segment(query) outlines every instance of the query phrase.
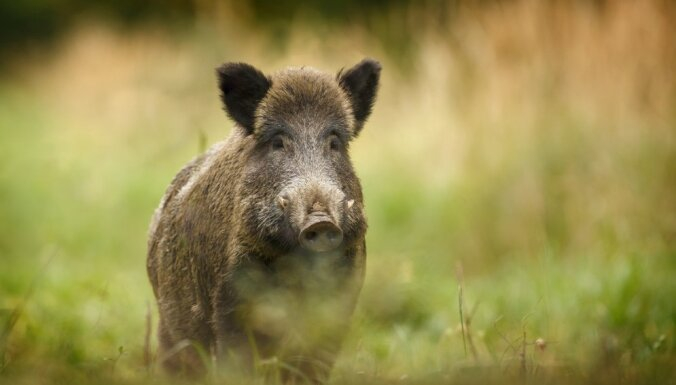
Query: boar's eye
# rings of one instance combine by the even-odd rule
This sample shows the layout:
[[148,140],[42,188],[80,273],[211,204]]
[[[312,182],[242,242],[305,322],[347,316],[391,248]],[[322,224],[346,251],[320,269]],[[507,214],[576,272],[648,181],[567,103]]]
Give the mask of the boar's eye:
[[331,150],[337,151],[342,147],[342,143],[339,138],[335,135],[331,135],[329,139],[329,145]]
[[272,150],[275,151],[284,150],[285,146],[284,147],[284,142],[281,136],[278,135],[273,138],[272,139],[270,143]]

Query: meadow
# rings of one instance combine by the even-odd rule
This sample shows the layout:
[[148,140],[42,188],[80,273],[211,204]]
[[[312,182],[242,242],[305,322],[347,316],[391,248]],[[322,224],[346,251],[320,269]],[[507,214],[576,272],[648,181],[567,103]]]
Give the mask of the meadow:
[[[192,25],[169,29],[151,24],[130,30],[96,19],[84,19],[48,49],[15,58],[0,81],[0,384],[133,384],[181,382],[164,377],[156,364],[156,307],[145,269],[146,237],[151,215],[171,178],[190,159],[227,135],[233,127],[221,108],[213,69],[224,61],[246,61],[268,72],[292,65],[307,65],[335,72],[368,56],[380,59],[383,69],[379,97],[369,122],[350,150],[363,185],[369,225],[367,277],[349,336],[333,372],[331,383],[519,383],[676,384],[676,23],[676,6],[664,1],[540,2],[523,0],[458,6],[446,20],[436,9],[423,7],[385,13],[367,26],[295,23],[281,39],[249,23],[233,5],[205,5]],[[239,383],[214,369],[204,383]],[[262,372],[275,363],[262,362]],[[246,380],[262,384],[262,377]]]

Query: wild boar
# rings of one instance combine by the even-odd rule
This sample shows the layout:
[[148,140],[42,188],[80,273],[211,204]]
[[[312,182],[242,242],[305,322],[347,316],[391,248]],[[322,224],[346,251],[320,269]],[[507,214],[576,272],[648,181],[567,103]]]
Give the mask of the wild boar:
[[236,125],[229,137],[186,165],[173,179],[153,217],[149,232],[147,268],[159,309],[159,358],[169,371],[199,374],[205,370],[199,351],[212,354],[219,363],[251,367],[258,360],[274,358],[284,363],[286,377],[302,376],[316,382],[327,378],[347,328],[364,279],[366,251],[365,234],[367,229],[361,185],[354,171],[348,152],[349,144],[359,134],[371,112],[378,88],[381,66],[377,61],[366,59],[353,67],[334,76],[306,67],[285,69],[269,77],[245,63],[226,63],[216,70],[223,106]]

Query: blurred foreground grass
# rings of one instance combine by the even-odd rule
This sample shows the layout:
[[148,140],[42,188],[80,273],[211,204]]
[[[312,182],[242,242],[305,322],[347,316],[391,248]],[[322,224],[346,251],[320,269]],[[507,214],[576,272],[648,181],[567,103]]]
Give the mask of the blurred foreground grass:
[[[404,73],[390,58],[389,50],[359,26],[292,29],[284,50],[270,49],[276,42],[222,9],[179,34],[149,28],[129,33],[87,22],[74,30],[46,60],[17,62],[16,75],[0,83],[0,382],[16,384],[65,383],[163,383],[143,362],[146,308],[154,303],[145,272],[145,241],[149,218],[171,177],[201,148],[226,136],[231,127],[220,108],[212,69],[224,61],[247,61],[267,71],[301,63],[334,72],[368,55],[383,60],[383,82],[374,115],[351,151],[363,183],[370,225],[368,274],[352,331],[334,371],[334,383],[447,382],[518,382],[530,379],[553,383],[673,383],[675,378],[676,264],[676,54],[673,4],[657,1],[608,3],[602,11],[583,4],[518,1],[498,6],[464,7],[451,25],[417,24],[412,64]],[[405,26],[434,18],[434,10],[421,10]],[[460,325],[459,285],[463,285],[465,339]]]

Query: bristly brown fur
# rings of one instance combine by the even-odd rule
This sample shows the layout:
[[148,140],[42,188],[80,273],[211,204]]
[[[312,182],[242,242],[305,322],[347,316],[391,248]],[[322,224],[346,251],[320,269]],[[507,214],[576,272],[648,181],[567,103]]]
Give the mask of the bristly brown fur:
[[[336,77],[305,67],[285,70],[268,77],[248,64],[232,63],[221,66],[217,71],[223,106],[238,127],[228,138],[191,162],[174,178],[153,218],[149,235],[147,269],[159,307],[160,356],[168,371],[201,374],[205,367],[195,346],[201,346],[204,352],[215,352],[220,363],[237,365],[233,359],[253,365],[254,356],[277,357],[316,382],[325,379],[338,351],[364,278],[366,221],[360,182],[354,172],[348,153],[349,142],[358,134],[371,111],[378,85],[380,65],[372,60],[366,60]],[[343,232],[340,249],[322,255],[310,253],[299,245],[298,234],[303,222],[313,210],[320,210]],[[187,339],[193,345],[177,350]],[[279,197],[284,197],[284,207],[278,206]],[[322,330],[308,329],[319,323]]]

